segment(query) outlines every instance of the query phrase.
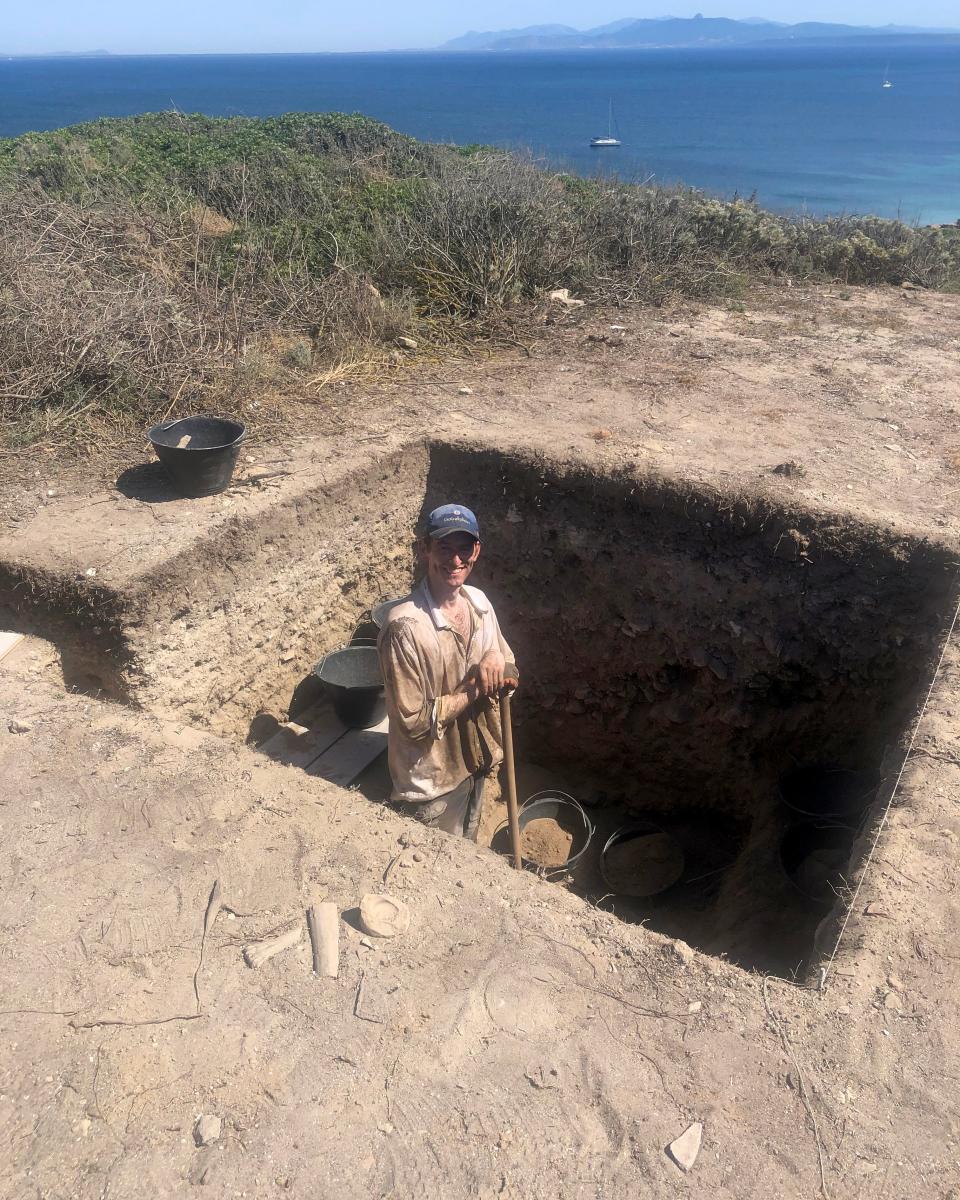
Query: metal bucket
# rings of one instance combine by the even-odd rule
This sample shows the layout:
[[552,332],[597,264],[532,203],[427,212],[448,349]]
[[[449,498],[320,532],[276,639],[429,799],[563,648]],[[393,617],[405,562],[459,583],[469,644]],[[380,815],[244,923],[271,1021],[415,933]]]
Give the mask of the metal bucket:
[[[162,422],[150,429],[148,436],[162,465],[176,490],[184,497],[192,498],[216,494],[225,490],[231,482],[241,443],[247,431],[242,423],[228,418],[197,416]],[[188,438],[188,443],[182,446],[178,443]]]
[[344,648],[330,653],[314,667],[313,672],[327,688],[338,718],[349,728],[366,728],[379,722],[383,714],[383,680],[377,648],[371,645],[352,644]]
[[[565,820],[572,829],[573,839],[568,857],[564,863],[546,867],[534,861],[525,858],[523,862],[525,866],[548,876],[567,872],[576,866],[588,849],[594,833],[593,826],[580,804],[572,797],[562,792],[544,791],[531,796],[521,807],[518,816],[518,822],[521,834],[527,825],[538,819],[553,819],[569,832]],[[506,855],[513,854],[508,821],[497,828],[491,840],[491,848]]]
[[[607,885],[614,894],[646,898],[662,894],[682,879],[686,865],[685,854],[679,841],[654,822],[638,820],[620,827],[608,839],[603,848],[600,861],[600,871]],[[624,847],[630,847],[633,853],[627,853],[628,862],[617,861],[625,854]]]
[[403,602],[408,597],[399,597],[401,598],[383,599],[379,601],[371,607],[371,619],[373,623],[378,629],[382,629],[386,621],[387,616],[390,610],[397,605]]
[[834,820],[857,816],[865,810],[873,799],[879,785],[879,776],[874,773],[822,765],[797,768],[781,776],[778,787],[781,800],[786,807],[798,815],[815,819]]

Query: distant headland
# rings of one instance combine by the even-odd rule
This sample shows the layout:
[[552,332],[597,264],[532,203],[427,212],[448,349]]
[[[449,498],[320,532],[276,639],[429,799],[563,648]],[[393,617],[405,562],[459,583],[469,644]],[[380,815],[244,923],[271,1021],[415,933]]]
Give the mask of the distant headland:
[[551,24],[488,32],[469,32],[437,48],[446,51],[516,51],[578,49],[623,49],[628,48],[753,46],[812,41],[840,41],[893,38],[960,40],[960,29],[936,29],[891,25],[875,27],[817,22],[786,24],[759,18],[743,20],[698,15],[691,18],[622,19],[592,29],[578,30],[565,25]]

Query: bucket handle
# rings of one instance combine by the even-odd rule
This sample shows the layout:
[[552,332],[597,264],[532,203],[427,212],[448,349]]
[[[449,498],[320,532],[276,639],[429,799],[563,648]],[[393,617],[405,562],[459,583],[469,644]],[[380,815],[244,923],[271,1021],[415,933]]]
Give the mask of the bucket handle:
[[543,789],[527,798],[520,807],[521,812],[537,801],[545,799],[554,799],[566,802],[573,805],[581,815],[591,838],[595,832],[593,824],[583,807],[573,796],[557,789]]

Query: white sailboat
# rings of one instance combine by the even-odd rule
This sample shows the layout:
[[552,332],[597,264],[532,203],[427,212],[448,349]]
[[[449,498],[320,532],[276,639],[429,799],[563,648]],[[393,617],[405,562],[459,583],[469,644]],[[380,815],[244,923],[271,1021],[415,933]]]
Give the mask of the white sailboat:
[[608,119],[608,130],[606,135],[591,138],[590,145],[593,148],[603,148],[618,147],[622,144],[620,140],[613,136],[612,123],[612,99],[609,104]]
[[882,85],[882,89],[889,89],[893,87],[893,84],[889,77],[889,62],[888,62],[885,69]]

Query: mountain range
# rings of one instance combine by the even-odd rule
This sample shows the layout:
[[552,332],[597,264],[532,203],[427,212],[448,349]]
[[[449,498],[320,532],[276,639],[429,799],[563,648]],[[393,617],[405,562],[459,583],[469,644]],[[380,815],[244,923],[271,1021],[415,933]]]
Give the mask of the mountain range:
[[738,20],[720,17],[705,17],[699,14],[692,18],[667,17],[647,19],[624,18],[586,31],[559,24],[536,25],[523,28],[484,32],[472,31],[446,42],[439,49],[447,51],[521,51],[555,49],[593,49],[751,45],[798,40],[837,40],[884,37],[957,35],[960,31],[889,25],[878,28],[819,22],[785,24],[760,18]]

